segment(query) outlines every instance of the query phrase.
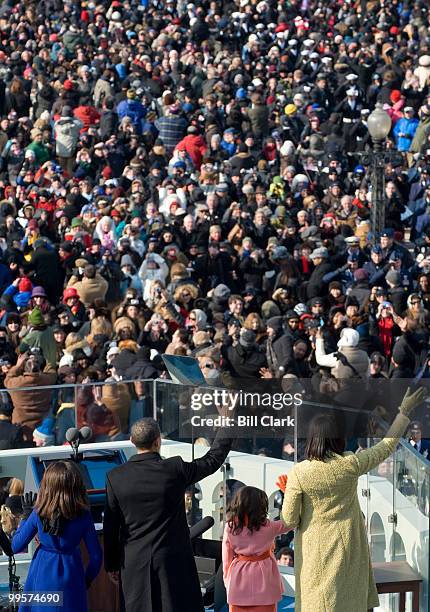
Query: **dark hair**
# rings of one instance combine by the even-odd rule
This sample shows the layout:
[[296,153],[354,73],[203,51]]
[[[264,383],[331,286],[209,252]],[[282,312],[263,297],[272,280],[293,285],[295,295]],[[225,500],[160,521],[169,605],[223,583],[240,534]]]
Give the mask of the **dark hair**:
[[289,547],[285,546],[278,550],[278,551],[276,554],[276,559],[279,560],[280,560],[283,555],[287,555],[292,557],[292,558],[294,562],[294,550]]
[[49,465],[44,474],[41,483],[35,506],[40,518],[51,520],[57,517],[68,520],[76,518],[89,508],[84,484],[81,473],[75,463],[69,460],[59,460]]
[[345,439],[340,436],[337,422],[333,415],[320,414],[314,417],[310,423],[309,428],[305,452],[306,459],[323,461],[333,454],[337,454],[341,455],[345,450]]
[[228,525],[234,535],[241,533],[244,527],[248,528],[250,532],[257,531],[267,522],[268,506],[268,498],[266,493],[262,490],[252,486],[243,486],[234,495],[227,512],[228,516]]
[[189,333],[187,329],[183,328],[180,328],[176,331],[178,332],[178,336],[181,342],[184,343],[184,344],[189,342]]
[[84,269],[84,276],[87,278],[91,279],[95,278],[96,270],[95,266],[91,264],[87,264]]
[[161,437],[160,429],[158,423],[153,418],[145,417],[135,422],[131,429],[131,442],[139,449],[149,450],[157,439]]

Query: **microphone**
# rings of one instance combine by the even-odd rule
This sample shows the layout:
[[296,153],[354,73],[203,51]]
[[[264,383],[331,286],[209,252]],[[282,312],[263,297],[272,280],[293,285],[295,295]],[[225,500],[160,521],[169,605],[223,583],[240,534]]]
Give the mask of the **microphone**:
[[67,430],[65,434],[66,441],[70,443],[73,443],[79,440],[79,431],[77,428],[73,427]]
[[8,557],[13,557],[13,551],[11,543],[9,539],[6,534],[0,526],[0,547],[3,551]]
[[191,527],[189,532],[190,534],[190,539],[193,540],[199,537],[213,526],[215,521],[211,516],[207,516]]
[[84,442],[90,439],[91,438],[93,433],[91,428],[87,426],[83,426],[79,431],[79,437],[80,441]]

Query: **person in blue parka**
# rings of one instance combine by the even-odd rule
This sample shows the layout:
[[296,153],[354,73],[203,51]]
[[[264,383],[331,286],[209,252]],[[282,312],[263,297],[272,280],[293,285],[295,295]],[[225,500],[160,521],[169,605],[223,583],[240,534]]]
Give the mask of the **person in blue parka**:
[[394,127],[393,132],[396,142],[397,150],[401,152],[408,152],[418,126],[419,121],[414,116],[414,109],[409,106],[403,109],[404,116],[397,121]]
[[138,134],[142,134],[142,123],[147,113],[147,109],[137,98],[135,89],[129,89],[126,94],[126,98],[119,103],[116,110],[120,120],[124,119],[124,117],[129,117]]

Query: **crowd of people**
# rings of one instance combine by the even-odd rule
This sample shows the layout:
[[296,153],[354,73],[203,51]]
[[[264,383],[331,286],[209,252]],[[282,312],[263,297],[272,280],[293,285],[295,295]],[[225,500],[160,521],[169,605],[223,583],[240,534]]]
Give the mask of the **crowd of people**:
[[[77,408],[81,424],[90,424],[97,440],[127,436],[142,392],[138,381],[163,376],[162,353],[197,356],[205,378],[214,385],[234,384],[234,379],[320,378],[323,391],[339,386],[339,378],[428,378],[430,287],[430,67],[429,10],[425,1],[290,2],[239,0],[235,2],[82,1],[74,3],[45,0],[35,3],[4,2],[0,9],[0,367],[2,387],[0,434],[2,449],[25,444],[61,443]],[[385,165],[385,227],[379,236],[371,234],[372,188],[367,119],[378,103],[390,115],[392,126],[383,148],[397,152]],[[118,382],[136,380],[132,388],[121,384],[83,387],[77,400],[73,391],[48,389],[55,384]],[[42,387],[35,392],[18,390],[23,387]]]

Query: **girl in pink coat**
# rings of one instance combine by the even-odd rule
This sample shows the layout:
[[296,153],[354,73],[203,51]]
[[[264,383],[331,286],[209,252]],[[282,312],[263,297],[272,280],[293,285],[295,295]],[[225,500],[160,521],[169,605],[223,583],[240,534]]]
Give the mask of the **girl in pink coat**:
[[281,598],[283,591],[283,585],[273,551],[275,537],[290,530],[283,521],[271,521],[267,518],[268,510],[268,499],[265,492],[255,487],[245,486],[237,491],[232,501],[228,514],[228,521],[225,527],[223,538],[223,572],[230,612],[276,612],[277,603]]

